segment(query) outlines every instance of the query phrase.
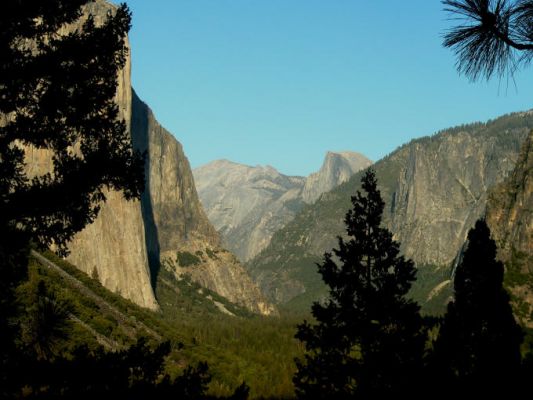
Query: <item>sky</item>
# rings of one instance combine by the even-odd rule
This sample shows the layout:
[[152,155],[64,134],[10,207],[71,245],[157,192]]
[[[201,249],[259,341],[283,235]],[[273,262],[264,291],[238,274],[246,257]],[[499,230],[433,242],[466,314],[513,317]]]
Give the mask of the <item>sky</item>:
[[193,168],[217,159],[225,159],[249,165],[271,165],[285,174],[305,176],[319,169],[327,151],[357,151],[376,161],[412,139],[460,124],[491,119],[504,114],[533,108],[533,68],[524,68],[511,79],[471,82],[456,72],[454,53],[442,47],[442,36],[453,24],[438,0],[125,0],[133,14],[133,26],[130,32],[132,52],[132,83],[137,93],[153,110],[159,122],[181,142]]

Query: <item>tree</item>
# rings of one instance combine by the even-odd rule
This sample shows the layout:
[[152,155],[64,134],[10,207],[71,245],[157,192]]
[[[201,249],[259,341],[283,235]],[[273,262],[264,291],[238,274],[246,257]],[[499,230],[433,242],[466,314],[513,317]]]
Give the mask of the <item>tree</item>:
[[484,75],[488,80],[495,74],[501,76],[512,73],[522,64],[530,62],[533,56],[533,0],[444,0],[445,9],[454,16],[458,16],[464,23],[451,29],[444,37],[444,46],[452,48],[457,56],[457,67],[460,72],[475,80]]
[[355,394],[363,398],[383,398],[393,394],[412,393],[421,372],[425,340],[419,308],[415,302],[406,298],[416,273],[413,262],[399,255],[399,247],[388,230],[380,226],[384,207],[373,170],[368,170],[362,178],[362,188],[367,194],[357,193],[352,199],[353,208],[346,214],[345,221],[348,239],[338,238],[339,248],[330,253],[325,253],[323,263],[318,265],[318,270],[329,289],[329,297],[324,304],[315,302],[312,307],[312,313],[318,323],[312,325],[306,321],[298,327],[296,337],[305,343],[306,349],[305,362],[297,360],[297,372],[294,378],[297,394],[301,398],[347,398]]
[[43,280],[33,281],[28,282],[29,289],[25,291],[29,301],[24,320],[22,323],[22,333],[21,337],[25,344],[29,345],[38,359],[47,360],[51,359],[57,355],[59,344],[65,340],[68,336],[70,325],[69,317],[71,312],[71,305],[67,302],[61,300],[54,291],[49,290]]
[[[104,188],[120,189],[128,199],[140,196],[144,182],[142,157],[133,151],[130,137],[124,121],[119,119],[118,106],[114,100],[118,73],[124,65],[127,53],[125,38],[130,26],[130,13],[125,5],[120,7],[100,26],[96,26],[93,16],[89,16],[80,29],[69,28],[75,21],[81,26],[82,6],[93,0],[75,0],[67,2],[58,0],[13,1],[5,3],[0,18],[0,51],[3,55],[0,64],[0,208],[0,229],[25,234],[28,238],[43,246],[54,244],[63,252],[70,238],[94,220],[105,197]],[[25,168],[25,152],[23,146],[50,151],[53,163],[52,171],[32,178]]]
[[[126,198],[139,198],[144,185],[143,158],[133,150],[125,122],[119,119],[118,107],[114,99],[117,87],[117,73],[124,65],[127,53],[125,36],[130,26],[130,14],[125,4],[110,12],[104,22],[97,26],[92,16],[82,18],[82,7],[94,0],[12,0],[3,3],[0,17],[0,142],[0,396],[13,380],[6,378],[12,368],[7,365],[17,358],[11,339],[16,336],[16,325],[7,322],[14,309],[13,289],[25,276],[30,241],[44,248],[54,244],[61,254],[67,253],[67,241],[95,219],[105,198],[105,189],[122,190]],[[25,152],[29,147],[49,151],[53,168],[43,176],[31,176],[25,165]],[[74,23],[82,28],[74,30]]]
[[449,303],[435,348],[436,360],[444,369],[443,374],[448,380],[447,387],[451,388],[450,384],[454,382],[461,390],[479,394],[484,388],[493,393],[498,390],[508,394],[512,387],[510,383],[519,372],[521,361],[520,347],[523,337],[522,331],[514,318],[509,297],[503,286],[504,267],[502,263],[496,260],[496,244],[490,237],[490,230],[484,220],[478,220],[468,235],[468,246],[455,272],[454,283],[454,300]]

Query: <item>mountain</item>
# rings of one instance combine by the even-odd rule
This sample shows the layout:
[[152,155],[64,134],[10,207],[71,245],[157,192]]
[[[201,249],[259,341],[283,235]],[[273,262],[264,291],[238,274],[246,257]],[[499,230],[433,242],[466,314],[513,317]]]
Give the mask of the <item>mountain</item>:
[[330,190],[349,179],[354,173],[370,165],[371,161],[359,153],[351,152],[328,152],[320,170],[307,178],[295,176],[286,176],[269,166],[248,166],[225,160],[217,160],[193,170],[194,177],[200,198],[210,220],[221,235],[223,244],[243,261],[251,259],[268,245],[273,234],[284,226],[307,203],[312,203],[323,193]]
[[371,165],[371,161],[360,153],[344,151],[346,152],[327,152],[323,163],[319,171],[308,176],[303,187],[301,196],[303,201],[310,204],[316,201],[322,194],[331,190],[340,184],[348,181],[351,176],[357,172]]
[[517,315],[524,322],[533,328],[533,188],[533,130],[524,143],[515,167],[509,177],[490,191],[487,206],[486,219],[491,229],[492,235],[498,246],[498,256],[504,263],[506,267],[506,285],[510,289],[513,300],[517,306]]
[[[146,245],[152,267],[152,273],[157,274],[161,264],[173,267],[179,275],[187,274],[196,282],[236,303],[263,314],[273,313],[273,308],[267,304],[258,288],[252,281],[247,272],[234,256],[221,248],[218,234],[207,218],[198,198],[191,169],[180,143],[158,123],[149,107],[133,93],[133,108],[131,129],[134,148],[147,153],[146,174],[146,188],[141,199],[142,213],[145,230]],[[193,259],[190,263],[180,262],[184,257]]]
[[[255,312],[268,314],[274,311],[266,301],[241,264],[229,253],[220,248],[218,234],[209,222],[198,199],[190,166],[180,143],[157,122],[152,112],[132,91],[130,75],[132,60],[128,57],[125,67],[118,77],[117,104],[131,134],[134,147],[147,153],[146,174],[146,188],[140,201],[126,201],[120,193],[107,192],[107,200],[95,222],[76,235],[69,246],[70,254],[67,260],[88,274],[98,276],[104,286],[141,306],[151,309],[160,308],[153,291],[162,264],[173,267],[179,275],[187,275],[204,286]],[[26,164],[31,174],[42,174],[50,168],[51,157],[48,152],[26,147]],[[96,23],[100,23],[116,7],[102,0],[98,0],[88,5],[84,15],[93,14]],[[175,261],[178,254],[188,254],[197,253],[197,262],[186,267]],[[199,251],[216,255],[216,257],[199,256]],[[79,24],[64,30],[79,28]]]
[[[533,114],[529,112],[508,115],[486,123],[478,123],[449,129],[432,136],[414,140],[398,149],[374,165],[380,190],[386,205],[383,222],[393,233],[396,240],[400,241],[403,254],[414,260],[419,269],[417,295],[422,302],[434,299],[449,285],[449,267],[465,242],[467,232],[478,218],[484,215],[489,189],[504,180],[514,168],[518,158],[520,146],[533,126]],[[344,232],[343,218],[350,205],[350,198],[360,186],[360,172],[345,183],[325,194],[316,202],[303,208],[292,221],[274,235],[269,246],[247,264],[250,271],[270,300],[276,303],[308,308],[309,302],[320,297],[325,289],[313,263],[319,261],[322,254],[336,246],[336,237]]]

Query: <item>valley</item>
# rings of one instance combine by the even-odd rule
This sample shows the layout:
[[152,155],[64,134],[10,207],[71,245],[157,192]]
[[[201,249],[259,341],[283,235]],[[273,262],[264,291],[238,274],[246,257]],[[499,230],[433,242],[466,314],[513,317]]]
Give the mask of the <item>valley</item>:
[[[103,114],[87,105],[82,119],[68,114],[81,105],[58,100],[52,90],[47,104],[59,104],[50,116],[21,108],[0,113],[0,132],[6,137],[0,164],[9,164],[0,175],[1,214],[0,269],[5,278],[0,306],[0,324],[10,339],[0,342],[0,398],[15,384],[9,398],[52,398],[58,393],[67,398],[77,390],[88,397],[114,390],[141,399],[147,393],[187,398],[278,399],[313,398],[316,389],[325,397],[351,398],[360,382],[350,374],[345,382],[335,380],[347,371],[361,374],[371,399],[403,393],[402,373],[421,378],[416,390],[427,390],[426,385],[464,384],[454,373],[461,368],[446,359],[457,343],[444,335],[462,335],[464,327],[454,319],[471,298],[488,300],[468,311],[467,322],[493,315],[483,306],[496,304],[498,322],[484,325],[470,337],[494,330],[486,348],[501,340],[511,343],[509,361],[509,382],[527,383],[533,364],[533,110],[513,112],[482,122],[470,122],[407,141],[380,159],[371,160],[356,141],[342,152],[333,138],[322,150],[321,169],[306,176],[287,175],[270,165],[245,165],[222,157],[192,169],[181,133],[169,131],[160,121],[169,120],[141,99],[132,85],[132,48],[125,32],[105,22],[124,12],[122,24],[131,28],[127,8],[104,0],[87,1],[59,26],[45,19],[30,18],[32,29],[51,23],[50,37],[41,41],[20,40],[11,50],[22,59],[74,36],[105,27],[117,41],[120,70],[108,76],[117,86],[100,89],[111,97],[103,103],[114,113],[112,134],[125,133],[123,152],[133,153],[115,166],[125,175],[117,178],[109,170],[93,183],[84,169],[96,168],[99,158],[83,157],[102,144],[106,158],[116,150],[99,142],[44,137],[44,131],[24,139],[8,139],[9,128],[36,131],[32,117],[62,126],[79,124],[88,138],[104,129],[91,119]],[[40,194],[70,182],[75,187],[76,170],[93,185],[83,193],[63,192],[52,201]],[[468,274],[469,265],[486,256],[490,271],[478,282]],[[28,99],[39,96],[47,77],[40,77]],[[381,383],[369,388],[382,377],[380,367],[398,392]],[[103,62],[97,56],[80,69],[92,79],[84,68]],[[492,256],[493,243],[485,233],[488,227],[497,249],[496,260]],[[301,153],[311,152],[311,140],[300,145]],[[18,200],[34,190],[30,205]],[[49,367],[54,379],[37,376]],[[384,123],[386,113],[380,113],[374,124]],[[396,362],[409,367],[386,370]],[[10,219],[20,205],[22,217]],[[493,359],[483,352],[480,364]],[[301,124],[314,113],[306,109]],[[68,238],[68,249],[61,248],[63,238]],[[58,62],[60,69],[76,63]],[[76,79],[67,92],[75,94]],[[78,56],[72,44],[66,48]]]

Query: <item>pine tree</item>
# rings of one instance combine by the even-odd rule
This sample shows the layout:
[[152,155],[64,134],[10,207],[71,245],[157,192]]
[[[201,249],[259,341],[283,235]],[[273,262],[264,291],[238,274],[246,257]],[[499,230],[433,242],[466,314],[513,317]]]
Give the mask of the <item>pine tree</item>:
[[512,76],[519,66],[529,64],[533,55],[533,0],[442,0],[443,4],[454,20],[463,21],[460,25],[454,27],[447,32],[444,37],[444,46],[453,49],[457,57],[457,70],[473,80],[483,77],[490,79],[493,75],[502,76],[508,74]]
[[358,191],[352,199],[353,208],[346,214],[345,221],[348,239],[338,238],[339,248],[330,253],[325,253],[323,263],[318,266],[319,272],[329,288],[329,297],[325,303],[313,303],[312,314],[318,323],[312,325],[306,321],[298,327],[296,337],[305,343],[307,352],[304,362],[297,360],[297,372],[294,378],[298,398],[345,398],[357,395],[361,398],[378,398],[394,394],[408,394],[412,392],[421,371],[425,339],[418,304],[406,298],[416,273],[413,262],[399,255],[399,247],[388,230],[380,226],[384,207],[373,170],[367,170],[362,179],[362,185],[365,195]]
[[485,390],[489,393],[494,393],[499,390],[508,393],[511,389],[510,383],[519,371],[521,360],[520,347],[523,337],[521,329],[514,319],[509,297],[503,286],[504,267],[502,263],[496,260],[496,244],[490,237],[490,230],[484,220],[478,220],[468,235],[468,245],[462,259],[455,272],[454,283],[454,300],[449,303],[435,348],[436,360],[443,368],[442,375],[449,380],[446,386],[451,388],[453,382],[463,391],[479,394]]

